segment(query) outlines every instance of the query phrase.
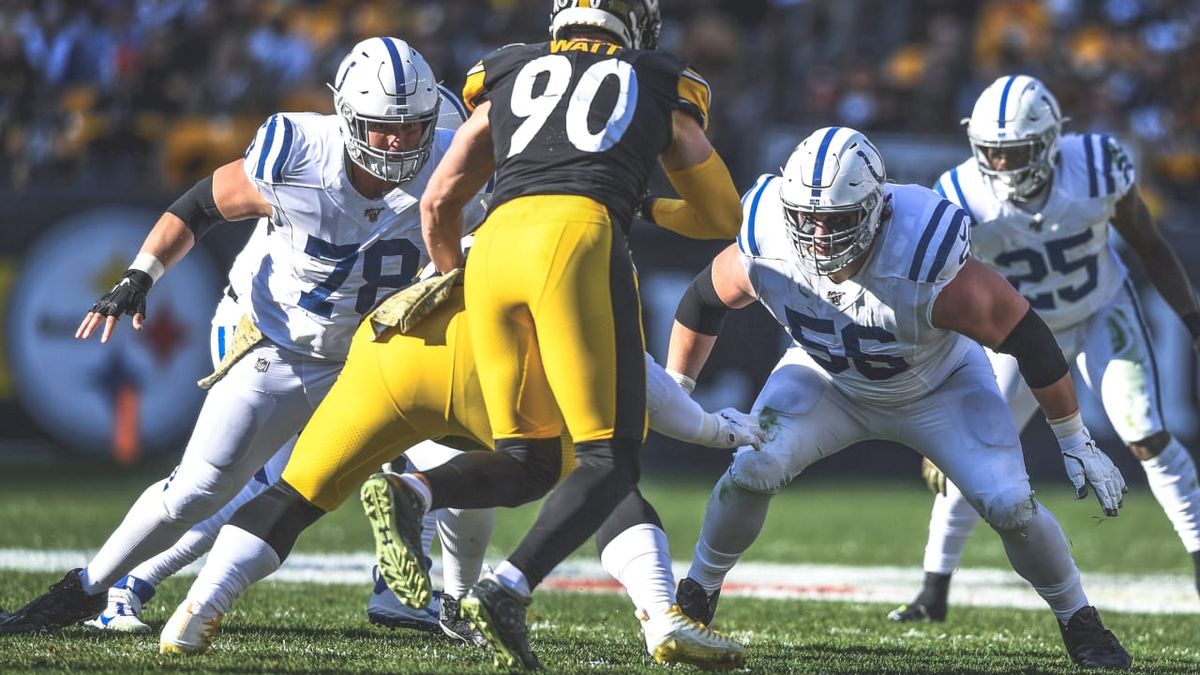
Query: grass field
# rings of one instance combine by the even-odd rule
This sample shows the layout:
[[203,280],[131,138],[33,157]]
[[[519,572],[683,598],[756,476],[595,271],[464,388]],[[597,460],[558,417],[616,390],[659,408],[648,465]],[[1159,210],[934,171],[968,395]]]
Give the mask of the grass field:
[[[265,583],[251,589],[227,618],[211,655],[184,659],[159,657],[156,637],[98,635],[79,627],[55,637],[0,637],[0,673],[42,670],[106,672],[161,669],[209,672],[490,672],[490,655],[419,634],[374,628],[365,621],[366,586]],[[723,597],[717,623],[748,645],[750,671],[897,673],[966,672],[1073,672],[1049,612],[991,607],[955,607],[947,624],[895,625],[882,620],[890,604]],[[838,482],[816,476],[803,477],[775,501],[766,530],[745,559],[763,562],[909,566],[919,569],[930,500],[916,478],[893,482]],[[64,466],[30,461],[0,462],[0,549],[96,549],[143,487],[164,472],[163,466],[124,471],[75,461]],[[662,672],[647,657],[628,601],[621,595],[540,592],[530,611],[533,644],[547,669],[556,672]],[[1038,496],[1056,513],[1072,540],[1073,551],[1083,571],[1191,575],[1191,564],[1163,515],[1144,487],[1129,495],[1120,518],[1101,521],[1094,501],[1077,503],[1059,486],[1043,486]],[[1135,673],[1200,673],[1200,613],[1165,615],[1105,611],[1106,621],[1135,657]],[[645,482],[644,491],[661,513],[677,559],[688,560],[713,477],[666,480],[660,475]],[[357,504],[351,502],[302,536],[296,552],[368,551],[371,541]],[[0,607],[17,607],[60,576],[61,572],[8,572],[0,576]],[[497,559],[517,541],[536,511],[529,507],[499,515],[492,559]],[[1006,567],[996,536],[980,530],[970,544],[963,567]],[[147,610],[147,621],[159,627],[185,593],[189,578],[167,581]],[[595,557],[594,548],[584,547],[577,556]]]

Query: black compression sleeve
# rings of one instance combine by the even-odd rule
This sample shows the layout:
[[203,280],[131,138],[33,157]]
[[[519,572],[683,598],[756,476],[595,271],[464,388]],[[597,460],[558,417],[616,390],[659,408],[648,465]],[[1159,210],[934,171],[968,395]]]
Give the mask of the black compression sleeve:
[[1052,384],[1068,373],[1068,365],[1050,329],[1031,307],[1001,344],[997,347],[996,351],[1014,356],[1018,363],[1019,369],[1026,383],[1032,388],[1040,388]]
[[199,181],[172,204],[166,211],[180,218],[193,233],[195,239],[199,240],[216,224],[225,222],[216,205],[213,190],[213,180],[211,174]]
[[729,308],[722,302],[715,289],[712,279],[712,266],[710,262],[693,280],[680,300],[675,318],[682,325],[699,333],[710,336],[718,335],[726,313]]

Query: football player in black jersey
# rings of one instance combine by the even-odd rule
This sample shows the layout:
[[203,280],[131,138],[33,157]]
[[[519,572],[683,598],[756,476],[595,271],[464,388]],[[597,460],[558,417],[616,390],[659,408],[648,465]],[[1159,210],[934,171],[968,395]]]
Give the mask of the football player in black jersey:
[[[639,475],[637,456],[646,431],[645,374],[639,295],[625,235],[639,206],[659,225],[691,237],[732,239],[741,224],[740,199],[726,168],[705,137],[710,91],[704,80],[676,57],[654,50],[661,23],[656,0],[554,0],[549,43],[507,45],[486,57],[469,71],[463,97],[473,111],[430,183],[421,204],[423,232],[435,265],[443,273],[463,265],[461,217],[453,212],[496,173],[491,212],[478,231],[465,276],[466,313],[484,399],[496,441],[496,453],[467,453],[432,471],[404,476],[397,501],[397,519],[419,519],[421,507],[500,505],[536,499],[553,487],[561,459],[560,436],[565,424],[576,446],[577,467],[549,497],[533,527],[514,553],[468,593],[462,607],[509,665],[537,666],[526,636],[525,611],[533,588],[563,559],[589,538],[615,509],[634,520],[657,521],[657,516],[634,489]],[[683,199],[642,200],[649,176],[659,161]]]

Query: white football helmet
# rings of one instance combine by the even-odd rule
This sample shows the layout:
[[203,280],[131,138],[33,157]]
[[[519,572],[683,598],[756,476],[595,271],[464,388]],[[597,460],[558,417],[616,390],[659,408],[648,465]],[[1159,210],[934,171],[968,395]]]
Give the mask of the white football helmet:
[[568,27],[581,27],[598,28],[612,34],[625,48],[652,50],[656,48],[661,29],[661,15],[658,0],[554,0],[551,15],[550,35],[552,39],[558,39],[560,31]]
[[[371,174],[386,181],[398,183],[411,179],[428,160],[438,117],[441,96],[432,70],[421,55],[402,40],[390,37],[373,37],[358,43],[341,62],[334,83],[329,85],[333,92],[335,109],[341,121],[341,133],[351,159]],[[372,147],[368,142],[368,127],[369,123],[421,123],[425,125],[417,148],[412,150],[388,151]]]
[[[877,231],[884,208],[883,186],[886,174],[882,156],[864,134],[847,127],[828,127],[818,130],[803,140],[793,152],[783,170],[783,180],[780,192],[788,232],[802,265],[812,272],[828,275],[846,268],[868,249]],[[819,222],[824,233],[816,233]]]
[[[1052,93],[1038,79],[1025,75],[1008,75],[998,79],[985,89],[976,102],[971,116],[964,121],[971,146],[980,170],[988,180],[995,195],[1001,200],[1023,199],[1037,192],[1051,177],[1056,160],[1063,119],[1059,105]],[[992,163],[1001,159],[1005,162],[1002,168],[994,168]]]

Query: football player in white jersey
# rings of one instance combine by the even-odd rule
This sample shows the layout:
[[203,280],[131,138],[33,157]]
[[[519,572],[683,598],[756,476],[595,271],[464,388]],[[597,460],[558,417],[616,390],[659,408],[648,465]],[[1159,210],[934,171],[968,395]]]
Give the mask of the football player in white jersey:
[[772,496],[814,462],[860,440],[885,438],[920,450],[941,466],[1000,535],[1013,568],[1034,587],[1055,613],[1069,654],[1077,664],[1128,668],[1131,659],[1088,602],[1064,534],[1051,512],[1036,501],[1027,478],[1018,435],[979,342],[1013,355],[1060,442],[1068,475],[1081,495],[1093,489],[1105,514],[1117,516],[1125,486],[1120,473],[1092,441],[1082,421],[1066,362],[1047,326],[1005,279],[969,255],[970,220],[965,211],[928,189],[914,185],[886,185],[883,158],[864,135],[847,127],[831,127],[815,131],[795,149],[781,176],[764,175],[745,196],[743,227],[736,244],[725,249],[695,280],[681,302],[671,339],[668,369],[694,379],[706,361],[725,311],[760,301],[795,341],[772,372],[752,409],[771,421],[763,449],[742,448],[713,490],[690,570],[676,594],[687,615],[704,623],[711,622],[723,578],[759,534]]
[[[277,113],[264,122],[242,158],[221,167],[180,197],[159,219],[125,276],[86,315],[75,336],[86,340],[102,326],[100,342],[107,342],[122,314],[132,315],[134,328],[140,330],[146,310],[146,296],[155,281],[215,223],[259,218],[266,222],[265,254],[256,267],[244,306],[246,312],[223,366],[228,371],[211,387],[181,461],[169,477],[149,487],[86,568],[71,570],[48,591],[0,623],[0,634],[54,630],[98,614],[105,606],[106,591],[138,564],[170,547],[191,527],[217,513],[303,425],[338,376],[360,317],[374,305],[381,289],[407,286],[428,259],[420,234],[418,201],[432,171],[449,146],[453,131],[436,129],[441,96],[434,75],[422,56],[400,39],[380,36],[359,42],[342,61],[332,86],[336,115]],[[477,199],[463,219],[472,224],[482,219],[482,206]]]
[[[1039,80],[1022,74],[1000,77],[981,94],[966,125],[974,156],[940,176],[934,190],[970,214],[972,254],[1007,278],[1047,322],[1066,355],[1089,388],[1099,397],[1115,430],[1144,468],[1149,485],[1195,563],[1197,589],[1200,593],[1200,489],[1195,461],[1165,427],[1160,404],[1157,366],[1137,294],[1110,240],[1110,223],[1140,261],[1149,279],[1190,330],[1194,345],[1200,350],[1200,312],[1184,269],[1153,223],[1134,183],[1134,170],[1124,149],[1113,137],[1102,134],[1060,134],[1063,116],[1053,95]],[[893,621],[945,620],[950,579],[979,517],[959,488],[928,463],[924,471],[936,492],[924,562],[925,582],[917,598],[888,614]],[[1010,355],[988,351],[1000,388],[1019,428],[1031,421],[1037,405]]]
[[[87,622],[91,627],[129,633],[146,633],[151,628],[141,620],[143,605],[155,595],[157,586],[208,551],[220,528],[240,506],[259,494],[278,479],[290,456],[296,437],[292,436],[246,484],[241,491],[214,515],[193,527],[168,549],[141,563],[109,588],[107,606],[99,616]],[[269,219],[261,218],[257,222],[249,238],[232,263],[225,286],[211,322],[210,349],[214,368],[218,368],[232,344],[250,294],[252,280],[268,253]],[[366,611],[370,622],[381,625],[439,631],[440,603],[436,597],[427,608],[414,609],[403,604],[377,579]],[[490,515],[460,510],[446,510],[429,514],[425,526],[431,536],[437,527],[453,527],[460,538],[468,539],[479,536],[479,529],[490,531]],[[466,110],[453,92],[439,84],[440,102],[436,128],[454,130],[466,119]],[[430,442],[407,453],[422,466],[433,465],[446,460],[458,451]],[[427,556],[432,540],[430,536],[424,542]]]

